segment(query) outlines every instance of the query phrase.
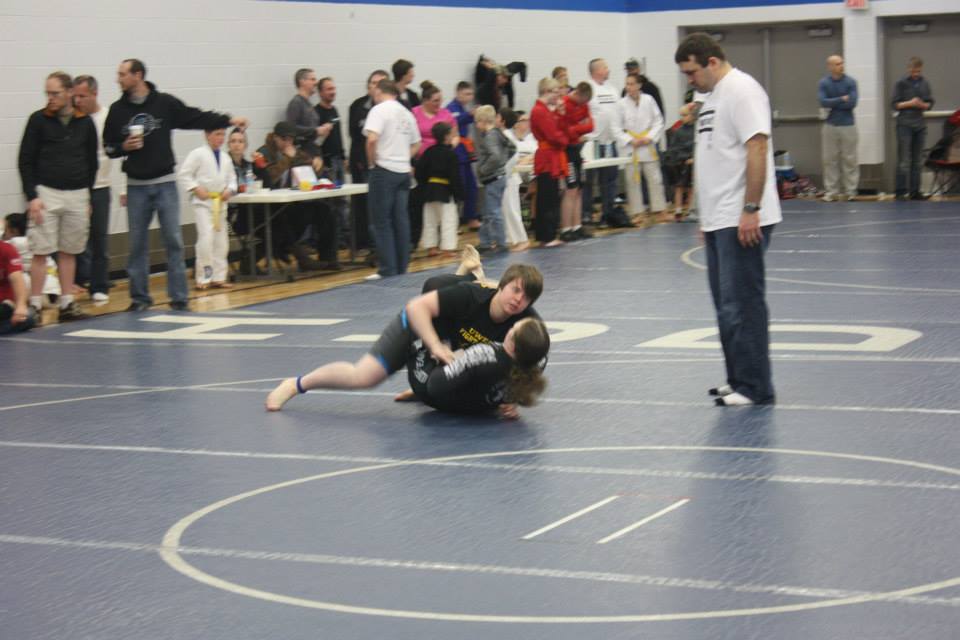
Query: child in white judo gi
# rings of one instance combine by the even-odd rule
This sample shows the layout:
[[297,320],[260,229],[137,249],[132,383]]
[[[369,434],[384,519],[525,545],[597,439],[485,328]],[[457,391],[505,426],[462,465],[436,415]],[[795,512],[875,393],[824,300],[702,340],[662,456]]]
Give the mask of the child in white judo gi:
[[205,130],[206,144],[194,150],[187,156],[178,173],[178,179],[183,189],[190,193],[197,231],[195,272],[196,288],[201,291],[210,288],[230,288],[227,259],[229,247],[227,216],[227,202],[232,194],[236,193],[238,187],[233,163],[229,154],[222,150],[226,135],[226,129]]

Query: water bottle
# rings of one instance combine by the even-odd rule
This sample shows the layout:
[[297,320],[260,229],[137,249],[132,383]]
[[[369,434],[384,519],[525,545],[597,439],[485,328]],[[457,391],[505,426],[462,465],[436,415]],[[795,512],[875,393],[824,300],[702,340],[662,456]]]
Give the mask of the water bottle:
[[255,177],[252,169],[248,168],[246,171],[244,180],[245,184],[245,192],[251,192],[255,181]]

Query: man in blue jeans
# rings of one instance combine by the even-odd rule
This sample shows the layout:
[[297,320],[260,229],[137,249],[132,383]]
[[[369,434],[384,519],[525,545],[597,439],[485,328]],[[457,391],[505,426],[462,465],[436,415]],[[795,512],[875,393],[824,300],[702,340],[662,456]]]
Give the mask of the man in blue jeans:
[[139,59],[126,59],[119,65],[117,79],[122,92],[122,97],[111,105],[103,131],[104,150],[109,157],[124,157],[122,168],[127,175],[127,208],[129,232],[128,272],[132,302],[126,311],[144,311],[154,303],[149,293],[149,260],[148,231],[153,215],[157,213],[167,255],[167,284],[171,310],[188,311],[188,295],[180,220],[179,201],[171,139],[173,129],[216,129],[234,126],[244,130],[247,119],[189,107],[172,95],[159,92],[153,83],[145,81],[146,67]]
[[730,65],[719,45],[706,33],[694,33],[685,38],[676,51],[675,60],[693,88],[708,94],[699,113],[694,172],[702,230],[705,239],[708,276],[726,364],[726,383],[709,390],[721,407],[773,403],[775,398],[769,356],[768,310],[765,299],[764,254],[776,223],[782,220],[774,173],[771,111],[768,96],[756,80]]
[[922,154],[924,147],[927,128],[923,116],[924,112],[932,108],[934,101],[930,84],[922,75],[923,61],[916,56],[909,60],[908,74],[896,82],[891,105],[896,112],[897,162],[895,194],[898,200],[925,200],[926,196],[920,193],[920,177],[922,166]]
[[[586,136],[594,146],[594,159],[617,157],[616,137],[618,131],[620,90],[609,81],[610,70],[605,60],[597,57],[588,63],[589,81],[592,91],[589,103],[591,116],[594,123],[594,130]],[[598,178],[601,192],[602,210],[602,222],[612,223],[614,204],[617,193],[618,180],[620,169],[615,166],[586,171],[582,196],[582,224],[592,224],[593,204],[593,189],[594,175]]]
[[368,185],[368,206],[371,225],[374,232],[379,272],[366,278],[372,280],[406,273],[411,247],[408,201],[411,182],[411,159],[420,148],[421,137],[414,117],[398,99],[398,89],[392,81],[383,78],[374,89],[374,106],[367,116],[364,126],[367,159],[370,170]]

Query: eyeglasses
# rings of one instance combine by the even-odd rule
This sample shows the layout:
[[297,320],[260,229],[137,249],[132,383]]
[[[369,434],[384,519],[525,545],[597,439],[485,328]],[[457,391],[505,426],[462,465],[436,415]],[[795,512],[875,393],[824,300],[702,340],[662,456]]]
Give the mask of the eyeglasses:
[[45,91],[45,95],[48,97],[56,97],[65,93],[64,91]]

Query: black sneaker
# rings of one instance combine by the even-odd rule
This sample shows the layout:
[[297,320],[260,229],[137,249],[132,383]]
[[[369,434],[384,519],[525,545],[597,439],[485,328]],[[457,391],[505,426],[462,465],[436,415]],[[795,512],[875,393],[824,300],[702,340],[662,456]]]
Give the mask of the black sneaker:
[[580,239],[580,237],[575,231],[571,230],[567,230],[560,233],[559,238],[561,240],[564,242],[572,242]]
[[925,201],[929,199],[929,196],[918,192],[914,192],[910,194],[910,199],[916,201]]
[[151,305],[149,303],[137,301],[132,301],[130,305],[126,309],[127,312],[141,312],[145,311],[149,309]]
[[582,226],[575,230],[575,232],[579,238],[583,239],[587,239],[592,238],[594,234],[589,229],[584,226]]
[[186,301],[172,301],[169,305],[171,310],[176,311],[190,311],[189,303]]
[[59,313],[59,322],[61,323],[91,318],[90,316],[82,311],[76,302],[71,302],[68,306],[60,308]]

